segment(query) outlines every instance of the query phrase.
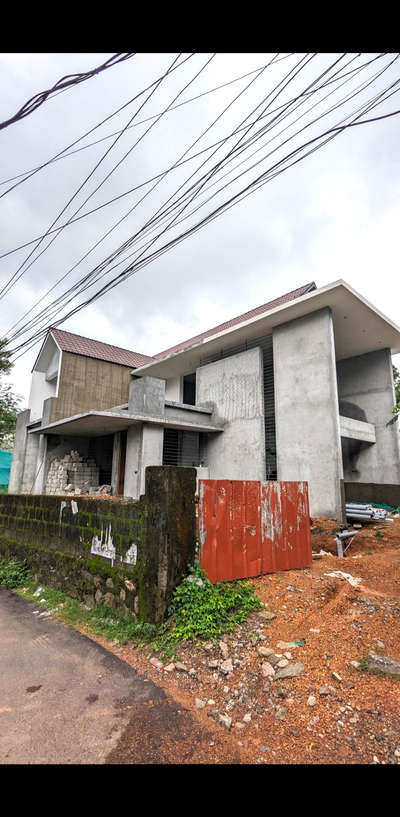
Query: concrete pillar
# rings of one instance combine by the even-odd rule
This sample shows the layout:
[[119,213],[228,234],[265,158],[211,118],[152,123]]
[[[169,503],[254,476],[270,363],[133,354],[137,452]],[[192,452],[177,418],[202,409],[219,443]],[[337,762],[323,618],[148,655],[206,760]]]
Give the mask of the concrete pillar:
[[39,437],[38,452],[37,456],[36,471],[32,488],[31,493],[36,494],[44,494],[45,490],[47,474],[47,436],[43,434],[35,435]]
[[147,376],[133,378],[130,385],[128,408],[128,412],[144,415],[148,415],[154,417],[164,417],[165,411],[165,380]]
[[13,452],[8,489],[8,494],[17,494],[22,493],[22,487],[25,459],[27,440],[27,425],[30,420],[31,411],[28,409],[19,413],[17,417]]
[[144,423],[131,426],[127,435],[127,442],[124,495],[137,499],[145,492],[145,470],[147,466],[158,466],[162,465],[163,453],[163,439],[164,431],[163,427],[155,426]]
[[342,414],[353,416],[360,412],[366,422],[375,424],[376,444],[359,443],[353,451],[349,468],[345,475],[348,480],[356,482],[396,484],[400,483],[400,452],[398,424],[386,425],[392,416],[392,410],[395,403],[391,353],[389,349],[382,349],[358,356],[339,361],[337,367],[339,399],[342,406]]
[[115,496],[118,492],[119,470],[121,450],[121,432],[116,432],[113,436],[113,452],[112,461],[111,482],[112,494]]
[[343,475],[333,327],[331,311],[327,308],[277,327],[273,332],[274,377],[275,389],[275,409],[278,481],[307,481],[309,486],[310,510],[311,516],[322,516],[344,522],[342,486]]
[[263,381],[263,362],[261,348],[255,348],[201,367],[196,370],[196,401],[198,405],[208,406],[213,409],[212,420],[225,421],[224,430],[222,434],[209,435],[207,447],[207,463],[209,470],[210,479],[265,480],[265,443]]
[[36,475],[39,444],[39,434],[28,433],[26,442],[24,468],[22,480],[21,493],[32,493]]

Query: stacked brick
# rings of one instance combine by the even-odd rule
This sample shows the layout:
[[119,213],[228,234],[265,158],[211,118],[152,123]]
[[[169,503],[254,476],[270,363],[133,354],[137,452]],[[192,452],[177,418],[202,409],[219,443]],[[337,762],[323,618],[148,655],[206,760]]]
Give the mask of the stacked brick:
[[99,487],[99,470],[94,460],[90,459],[85,460],[77,451],[72,451],[61,459],[56,458],[52,461],[49,470],[46,483],[46,494],[59,494],[85,491],[89,492],[89,488]]

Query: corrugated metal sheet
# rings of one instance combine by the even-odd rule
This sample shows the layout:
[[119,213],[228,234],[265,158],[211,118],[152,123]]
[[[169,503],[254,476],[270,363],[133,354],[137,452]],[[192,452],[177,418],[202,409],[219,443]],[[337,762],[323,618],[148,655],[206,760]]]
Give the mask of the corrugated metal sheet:
[[216,480],[200,480],[199,515],[200,563],[212,583],[245,578],[278,571],[310,566],[312,560],[308,492],[307,482],[271,482]]

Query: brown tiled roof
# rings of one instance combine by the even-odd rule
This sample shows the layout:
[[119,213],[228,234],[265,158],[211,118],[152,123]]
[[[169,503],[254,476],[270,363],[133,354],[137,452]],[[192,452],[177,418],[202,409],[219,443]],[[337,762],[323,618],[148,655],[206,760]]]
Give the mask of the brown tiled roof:
[[215,327],[155,355],[154,358],[158,359],[163,358],[171,354],[185,349],[219,332],[234,326],[250,318],[260,315],[310,292],[316,288],[315,281],[307,284],[243,314],[227,321]]
[[152,357],[105,343],[100,341],[91,339],[56,328],[51,328],[51,332],[54,338],[62,350],[68,352],[122,365],[132,368],[137,368],[153,361]]

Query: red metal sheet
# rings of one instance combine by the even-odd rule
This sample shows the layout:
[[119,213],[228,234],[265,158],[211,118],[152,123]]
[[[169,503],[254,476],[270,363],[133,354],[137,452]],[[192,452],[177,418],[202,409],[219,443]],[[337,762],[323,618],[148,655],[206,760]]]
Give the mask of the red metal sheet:
[[211,582],[228,581],[274,572],[308,566],[312,561],[307,482],[267,482],[227,480],[200,480],[199,521],[200,563]]

